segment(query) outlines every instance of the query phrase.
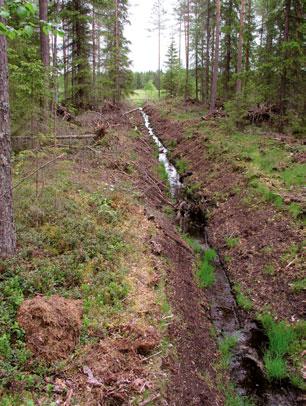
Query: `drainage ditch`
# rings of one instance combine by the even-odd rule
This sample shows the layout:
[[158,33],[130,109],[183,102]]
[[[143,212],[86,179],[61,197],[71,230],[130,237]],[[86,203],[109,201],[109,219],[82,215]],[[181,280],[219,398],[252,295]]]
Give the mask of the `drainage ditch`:
[[[237,344],[233,351],[229,369],[229,373],[239,395],[250,397],[258,406],[289,406],[300,405],[301,393],[290,384],[289,380],[278,382],[270,382],[267,378],[264,370],[263,355],[268,342],[267,336],[258,321],[242,317],[235,299],[230,281],[226,272],[226,268],[218,256],[215,262],[216,274],[216,281],[212,288],[207,288],[206,293],[210,302],[211,317],[220,342],[228,336],[236,336]],[[183,231],[188,233],[191,237],[196,239],[202,248],[202,255],[210,247],[209,238],[206,228],[205,202],[201,202],[201,198],[196,196],[188,197],[184,196],[184,185],[175,166],[171,163],[168,157],[168,151],[154,131],[149,117],[144,110],[140,109],[146,129],[159,150],[159,161],[163,164],[168,175],[171,194],[177,201],[179,223]]]

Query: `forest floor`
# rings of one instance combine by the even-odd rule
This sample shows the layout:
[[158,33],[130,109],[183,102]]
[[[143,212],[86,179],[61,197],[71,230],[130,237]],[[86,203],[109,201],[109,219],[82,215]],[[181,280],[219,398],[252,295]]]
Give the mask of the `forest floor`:
[[[171,198],[165,174],[157,160],[158,152],[148,136],[138,111],[123,117],[123,110],[87,112],[77,118],[83,130],[91,132],[102,115],[107,127],[107,134],[91,146],[45,147],[37,151],[24,151],[14,157],[15,208],[18,237],[18,256],[0,263],[0,329],[0,405],[161,405],[247,405],[233,390],[227,368],[230,349],[218,344],[211,316],[209,299],[204,288],[200,288],[196,275],[198,260],[189,239],[178,228],[175,220],[176,202]],[[246,134],[235,133],[231,138],[218,122],[203,123],[198,106],[181,107],[164,102],[146,107],[157,133],[169,148],[172,160],[183,175],[190,169],[193,174],[184,182],[189,194],[200,194],[204,199],[208,216],[208,233],[211,244],[224,260],[243,317],[257,318],[257,314],[269,310],[278,320],[285,319],[293,326],[303,317],[301,303],[305,287],[302,265],[302,231],[303,191],[301,178],[305,167],[305,151],[297,140],[278,135]],[[297,385],[301,387],[302,349],[297,338],[293,350],[287,353],[288,365]],[[54,159],[52,163],[25,180],[26,174]]]

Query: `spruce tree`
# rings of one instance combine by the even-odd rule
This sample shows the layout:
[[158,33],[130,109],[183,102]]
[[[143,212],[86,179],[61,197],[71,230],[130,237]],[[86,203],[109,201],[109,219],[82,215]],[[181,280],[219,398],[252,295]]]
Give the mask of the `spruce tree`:
[[178,52],[176,48],[174,39],[172,39],[169,48],[168,48],[166,65],[167,69],[163,79],[163,86],[169,96],[173,97],[177,96],[178,90],[178,84],[180,65],[179,61]]

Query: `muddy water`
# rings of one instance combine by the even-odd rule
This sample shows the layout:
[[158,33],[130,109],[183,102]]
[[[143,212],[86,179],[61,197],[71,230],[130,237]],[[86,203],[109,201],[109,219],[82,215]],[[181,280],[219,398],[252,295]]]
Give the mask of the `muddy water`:
[[[225,267],[219,257],[216,261],[216,281],[213,287],[205,291],[210,301],[210,307],[211,317],[217,332],[219,341],[228,336],[236,336],[238,343],[233,353],[230,369],[231,378],[235,385],[238,394],[250,397],[258,406],[287,406],[302,405],[299,401],[300,393],[288,382],[284,381],[277,383],[272,383],[266,378],[263,363],[263,354],[268,342],[265,334],[258,322],[244,317],[240,317],[241,313],[237,305]],[[159,150],[159,161],[163,163],[167,172],[172,196],[177,197],[184,186],[176,169],[169,161],[167,149],[155,133],[148,115],[140,108],[144,123],[149,133]],[[206,231],[206,225],[202,214],[200,223],[194,225],[194,215],[193,222],[185,225],[184,229],[202,245],[203,253],[209,246],[209,238]]]

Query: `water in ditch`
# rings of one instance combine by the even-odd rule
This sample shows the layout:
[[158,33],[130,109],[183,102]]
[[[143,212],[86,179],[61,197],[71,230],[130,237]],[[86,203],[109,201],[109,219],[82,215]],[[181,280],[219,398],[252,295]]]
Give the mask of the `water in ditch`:
[[[225,267],[219,257],[216,262],[216,281],[212,289],[207,289],[206,293],[210,301],[210,307],[211,317],[217,332],[219,341],[228,336],[236,336],[238,344],[233,352],[230,368],[231,379],[235,384],[238,394],[250,397],[259,406],[293,406],[302,404],[302,397],[300,392],[291,385],[289,381],[275,382],[271,383],[265,376],[263,361],[263,354],[268,341],[264,331],[257,321],[239,317],[239,311]],[[168,151],[154,131],[149,117],[144,110],[140,108],[144,123],[149,135],[157,146],[159,151],[159,161],[163,164],[168,175],[172,197],[178,197],[183,187],[178,171],[168,158]],[[184,224],[184,229],[202,245],[203,253],[209,246],[209,237],[206,230],[205,213],[200,213],[198,208],[187,217],[189,220],[188,224]],[[179,206],[187,208],[192,211],[195,206],[192,202],[184,202]]]

